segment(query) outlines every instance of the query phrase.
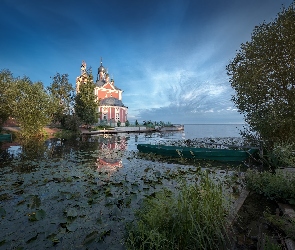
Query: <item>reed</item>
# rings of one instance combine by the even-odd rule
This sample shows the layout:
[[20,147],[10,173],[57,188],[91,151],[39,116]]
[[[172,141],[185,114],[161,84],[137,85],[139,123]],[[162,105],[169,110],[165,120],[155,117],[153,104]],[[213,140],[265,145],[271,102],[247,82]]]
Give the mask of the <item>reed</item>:
[[228,249],[230,242],[227,230],[228,228],[226,217],[228,213],[228,206],[222,192],[222,187],[220,183],[215,183],[209,178],[208,174],[203,174],[200,179],[200,182],[192,185],[182,184],[178,193],[173,193],[166,189],[156,194],[155,197],[146,199],[143,204],[142,208],[136,213],[136,220],[127,227],[126,243],[127,249],[223,249]]

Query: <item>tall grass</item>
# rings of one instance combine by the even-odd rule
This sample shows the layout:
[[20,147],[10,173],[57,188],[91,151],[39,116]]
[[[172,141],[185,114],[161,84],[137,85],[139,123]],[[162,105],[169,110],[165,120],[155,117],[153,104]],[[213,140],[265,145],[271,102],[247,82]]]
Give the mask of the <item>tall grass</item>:
[[228,207],[222,192],[221,184],[216,184],[205,174],[200,178],[200,183],[192,185],[182,185],[178,193],[174,195],[171,191],[165,190],[157,193],[155,197],[146,199],[142,208],[137,212],[135,221],[128,226],[127,230],[126,241],[127,249],[209,249],[229,249],[229,239],[227,231],[227,225],[226,216],[228,213]]

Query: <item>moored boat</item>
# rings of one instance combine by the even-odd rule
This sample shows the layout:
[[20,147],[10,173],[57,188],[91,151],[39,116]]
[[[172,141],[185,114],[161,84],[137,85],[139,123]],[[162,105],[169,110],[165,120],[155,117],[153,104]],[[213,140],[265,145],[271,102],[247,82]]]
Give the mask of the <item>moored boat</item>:
[[246,160],[252,155],[257,152],[258,152],[258,148],[251,148],[247,150],[223,149],[201,148],[173,146],[157,145],[145,144],[138,144],[137,147],[138,151],[144,153],[153,153],[164,156],[185,158],[194,159],[213,160],[217,161],[236,162],[241,162]]
[[12,135],[10,134],[0,134],[0,142],[11,142],[12,140]]

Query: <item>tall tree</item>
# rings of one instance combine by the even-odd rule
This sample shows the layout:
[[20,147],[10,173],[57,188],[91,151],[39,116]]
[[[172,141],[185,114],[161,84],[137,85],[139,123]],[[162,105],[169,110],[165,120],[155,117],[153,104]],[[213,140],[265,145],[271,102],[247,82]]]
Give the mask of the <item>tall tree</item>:
[[84,122],[88,125],[92,124],[96,122],[98,118],[97,109],[98,104],[97,99],[94,92],[95,85],[93,82],[93,76],[91,70],[88,70],[87,74],[87,78],[85,82],[79,86],[79,91],[76,95],[75,100],[75,112],[78,117]]
[[66,116],[70,114],[73,107],[73,103],[72,105],[74,94],[74,89],[68,79],[68,74],[63,74],[57,73],[56,75],[52,77],[53,80],[50,86],[47,88],[51,95],[55,98],[57,110],[55,114],[53,116],[53,121],[56,122],[63,122]]
[[272,22],[268,23],[264,23],[255,27],[251,37],[251,41],[242,44],[240,49],[234,58],[227,67],[227,72],[230,78],[231,85],[235,91],[235,95],[231,98],[245,118],[246,123],[249,125],[249,130],[243,132],[249,136],[256,134],[261,139],[269,143],[270,148],[275,143],[287,143],[295,141],[295,40],[295,1],[289,7],[282,10]]

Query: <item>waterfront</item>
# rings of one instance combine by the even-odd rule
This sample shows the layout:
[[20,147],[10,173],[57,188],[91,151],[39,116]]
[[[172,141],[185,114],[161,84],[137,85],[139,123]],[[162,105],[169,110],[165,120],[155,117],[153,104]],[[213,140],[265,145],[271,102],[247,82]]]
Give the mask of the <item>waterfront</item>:
[[13,146],[1,152],[0,173],[1,183],[0,190],[1,206],[0,210],[2,219],[0,223],[2,229],[0,233],[1,247],[8,249],[12,249],[20,247],[35,249],[49,248],[54,249],[73,248],[77,246],[92,249],[125,249],[122,243],[126,223],[132,221],[134,217],[134,211],[140,207],[144,198],[152,196],[164,187],[173,190],[177,189],[182,181],[190,183],[195,182],[199,172],[205,169],[210,169],[211,173],[216,179],[225,180],[229,183],[234,175],[233,168],[239,170],[238,166],[202,161],[190,162],[183,160],[177,161],[170,159],[163,159],[152,156],[144,156],[137,153],[136,147],[137,143],[163,143],[188,139],[188,130],[178,132],[129,134],[93,136],[84,136],[76,140],[68,141],[57,139],[50,139],[45,143],[17,146]]

